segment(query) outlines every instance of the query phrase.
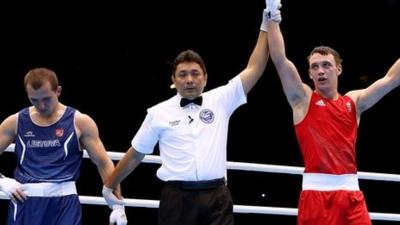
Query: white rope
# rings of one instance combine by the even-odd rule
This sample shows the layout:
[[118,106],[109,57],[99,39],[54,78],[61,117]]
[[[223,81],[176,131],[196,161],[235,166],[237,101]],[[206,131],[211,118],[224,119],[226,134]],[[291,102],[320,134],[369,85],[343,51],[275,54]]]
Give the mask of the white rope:
[[[236,162],[228,162],[227,165],[228,169],[233,170],[240,170],[262,172],[292,174],[303,175],[304,167],[284,166],[263,164]],[[298,212],[296,208],[268,207],[240,205],[234,205],[234,213],[246,213],[279,215],[296,216]],[[400,182],[400,175],[394,174],[389,174],[365,172],[357,172],[360,179]],[[159,200],[133,199],[125,199],[126,206],[135,207],[154,208],[158,208],[159,204]],[[400,214],[383,213],[369,212],[370,216],[372,220],[396,221],[400,221]],[[103,197],[79,196],[80,201],[82,204],[107,205]],[[151,155],[146,155],[143,162],[161,164],[161,160],[159,156]],[[109,157],[113,160],[120,160],[126,153],[114,152],[108,152]],[[10,152],[14,152],[14,144],[10,144],[5,151]],[[0,199],[10,199],[4,193],[0,192]],[[84,154],[84,158],[90,158],[85,150]]]
[[[263,214],[276,215],[297,216],[298,212],[299,211],[295,208],[271,207],[252,206],[240,205],[234,205],[234,213],[251,214]],[[124,198],[126,206],[132,207],[151,208],[158,208],[159,204],[158,200],[133,199]],[[400,221],[400,214],[381,213],[369,212],[370,216],[372,220],[395,221]],[[98,205],[107,205],[103,197],[79,196],[79,201],[80,199],[81,204]],[[10,199],[4,193],[0,192],[0,199]]]
[[[227,164],[227,168],[231,170],[241,170],[259,172],[279,173],[288,174],[292,174],[303,175],[304,167],[287,166],[264,164],[250,163],[236,162],[231,162],[230,160]],[[400,182],[400,175],[394,174],[389,174],[369,172],[358,172],[359,179],[375,180],[384,181],[389,181]],[[143,161],[144,163],[148,163],[161,164],[160,156],[152,155],[146,155]],[[108,152],[109,157],[113,160],[119,160],[126,154],[119,152]],[[5,150],[8,152],[14,152],[14,144],[12,144]],[[84,151],[84,158],[89,158],[89,157],[86,151]]]
[[[236,162],[228,161],[227,164],[227,168],[231,170],[241,170],[257,172],[281,173],[288,174],[293,174],[302,175],[305,167],[286,166],[266,164]],[[359,179],[375,180],[400,182],[400,175],[394,174],[390,174],[367,172],[358,172]],[[146,155],[143,162],[148,163],[152,163],[161,164],[161,160],[160,156],[152,155]],[[125,153],[115,152],[108,152],[109,157],[113,160],[119,160],[123,157]],[[89,157],[85,151],[84,157],[87,158]]]

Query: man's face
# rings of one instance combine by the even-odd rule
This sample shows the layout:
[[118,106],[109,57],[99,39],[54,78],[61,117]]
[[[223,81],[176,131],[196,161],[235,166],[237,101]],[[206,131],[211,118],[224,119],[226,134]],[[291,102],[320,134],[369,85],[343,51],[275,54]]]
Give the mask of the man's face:
[[311,56],[309,60],[309,76],[313,81],[315,86],[317,90],[332,89],[336,89],[337,87],[338,76],[341,74],[342,70],[341,65],[337,65],[335,61],[334,56],[330,54],[326,55],[322,55],[317,53]]
[[171,77],[174,84],[179,94],[184,98],[192,99],[201,95],[206,84],[207,80],[207,74],[204,74],[203,70],[201,69],[200,65],[194,62],[185,62],[179,64],[176,69],[175,74]]
[[36,90],[32,88],[32,86],[28,84],[26,88],[27,95],[30,101],[37,111],[41,116],[48,117],[52,115],[55,111],[56,107],[58,103],[58,96],[60,95],[61,91],[61,87],[57,87],[56,91],[52,90],[51,86],[49,82],[45,82],[40,88]]

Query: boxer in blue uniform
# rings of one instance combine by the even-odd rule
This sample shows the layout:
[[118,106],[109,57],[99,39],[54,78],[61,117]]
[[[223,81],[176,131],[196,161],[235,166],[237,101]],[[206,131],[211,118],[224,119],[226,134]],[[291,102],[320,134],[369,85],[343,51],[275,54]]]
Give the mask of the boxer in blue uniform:
[[[0,190],[7,194],[11,198],[7,220],[7,225],[80,225],[82,220],[80,204],[75,184],[79,177],[83,150],[86,149],[91,159],[96,165],[100,175],[103,180],[111,173],[114,167],[113,163],[106,153],[104,146],[101,142],[96,124],[89,116],[59,102],[58,97],[62,93],[55,72],[46,68],[36,68],[31,70],[26,74],[24,82],[26,91],[32,106],[23,109],[17,113],[10,116],[0,124],[0,155],[11,143],[15,142],[15,152],[17,161],[13,179],[0,175]],[[127,223],[123,205],[113,207],[111,223],[122,225]],[[115,192],[120,197],[119,189]]]

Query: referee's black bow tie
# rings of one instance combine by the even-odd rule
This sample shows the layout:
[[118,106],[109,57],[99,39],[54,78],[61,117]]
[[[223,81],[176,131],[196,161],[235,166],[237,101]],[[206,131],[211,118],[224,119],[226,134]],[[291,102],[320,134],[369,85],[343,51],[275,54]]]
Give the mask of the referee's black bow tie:
[[202,102],[202,96],[198,96],[200,97],[197,97],[193,99],[182,98],[180,102],[180,106],[183,107],[184,107],[189,104],[192,103],[196,104],[200,106],[201,106]]

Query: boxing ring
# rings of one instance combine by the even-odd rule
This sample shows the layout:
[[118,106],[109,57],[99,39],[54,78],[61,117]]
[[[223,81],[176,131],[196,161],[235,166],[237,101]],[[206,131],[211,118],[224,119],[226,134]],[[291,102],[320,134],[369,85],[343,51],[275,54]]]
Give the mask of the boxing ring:
[[[302,175],[304,168],[302,167],[287,166],[251,163],[235,162],[228,162],[227,165],[228,170],[239,170],[251,172],[255,172],[276,173],[283,174]],[[234,213],[259,214],[279,215],[290,216],[297,216],[297,209],[295,208],[272,207],[262,206],[234,205]],[[358,172],[359,179],[383,181],[396,182],[400,182],[400,175],[394,174],[375,173],[369,172]],[[159,208],[159,200],[137,199],[124,198],[127,207]],[[400,214],[389,213],[371,212],[370,213],[371,220],[392,221],[400,221]],[[85,196],[79,196],[81,204],[98,205],[107,205],[103,197]],[[161,164],[161,160],[159,156],[153,155],[146,155],[142,162],[145,163]],[[123,157],[125,153],[115,152],[108,152],[109,157],[114,161],[118,161]],[[6,152],[14,152],[14,144],[7,147]],[[10,199],[4,193],[0,192],[0,199]],[[89,157],[85,150],[84,154],[84,158],[89,158]]]

